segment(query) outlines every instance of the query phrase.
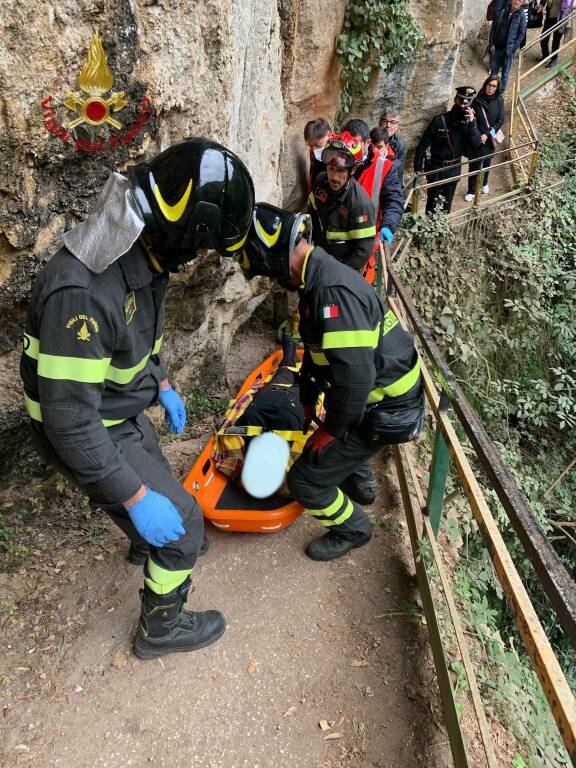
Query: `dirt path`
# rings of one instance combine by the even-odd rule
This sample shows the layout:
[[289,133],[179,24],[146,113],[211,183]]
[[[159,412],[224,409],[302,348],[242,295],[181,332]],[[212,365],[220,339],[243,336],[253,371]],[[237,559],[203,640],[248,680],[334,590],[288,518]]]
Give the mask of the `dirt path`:
[[[94,544],[82,536],[64,542],[60,551],[55,537],[49,551],[22,559],[22,567],[0,575],[2,657],[0,683],[4,716],[0,721],[0,765],[71,768],[118,768],[151,764],[173,768],[301,768],[445,766],[450,764],[426,633],[414,595],[412,558],[397,497],[387,489],[395,487],[394,471],[379,462],[380,492],[374,511],[377,531],[371,544],[336,563],[316,564],[302,554],[306,542],[319,532],[315,523],[303,517],[287,530],[273,536],[233,535],[209,529],[211,548],[192,574],[196,590],[188,602],[192,608],[218,607],[226,614],[229,628],[220,642],[200,652],[144,663],[132,657],[129,643],[138,613],[139,570],[125,563],[126,542],[107,522]],[[231,357],[230,377],[236,384],[273,346],[273,338],[257,322],[238,334]],[[169,445],[166,450],[178,471],[190,467],[203,442],[203,437]],[[38,521],[27,527],[31,548],[38,545]]]

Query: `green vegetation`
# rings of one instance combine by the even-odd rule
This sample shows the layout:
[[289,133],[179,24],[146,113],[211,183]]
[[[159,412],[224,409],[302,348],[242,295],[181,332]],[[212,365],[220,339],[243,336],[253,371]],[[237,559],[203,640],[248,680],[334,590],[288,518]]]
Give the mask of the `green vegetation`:
[[[570,573],[576,573],[576,465],[569,469],[576,458],[576,171],[576,104],[573,100],[567,133],[544,143],[538,178],[519,203],[503,207],[497,214],[487,213],[460,229],[451,232],[445,217],[409,217],[404,227],[413,234],[416,246],[404,265],[402,277],[410,287],[418,306],[458,379],[547,535]],[[558,768],[570,765],[539,683],[527,659],[480,532],[466,504],[456,504],[456,515],[444,521],[444,531],[459,552],[453,575],[476,643],[479,680],[485,697],[525,749],[526,754],[514,758],[516,768]],[[486,495],[513,559],[570,684],[576,690],[576,654],[560,627],[508,519],[492,491],[486,485]],[[459,486],[452,477],[446,490],[450,493]]]
[[339,121],[350,111],[352,100],[364,92],[374,69],[389,71],[408,58],[424,39],[412,20],[403,0],[350,0],[346,8],[343,31],[337,38],[337,52],[341,65],[341,97]]

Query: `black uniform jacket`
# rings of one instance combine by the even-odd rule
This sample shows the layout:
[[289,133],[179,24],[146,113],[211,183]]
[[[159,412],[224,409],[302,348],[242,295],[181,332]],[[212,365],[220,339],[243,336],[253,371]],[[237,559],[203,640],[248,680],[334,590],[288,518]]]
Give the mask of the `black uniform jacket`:
[[324,406],[326,411],[325,430],[333,436],[342,437],[350,426],[360,423],[367,404],[378,403],[395,406],[415,396],[420,387],[420,365],[411,335],[403,329],[393,313],[383,305],[373,288],[360,275],[337,263],[321,248],[316,247],[310,251],[304,266],[299,306],[300,317],[299,330],[305,349],[300,381],[300,396],[303,404],[314,404],[321,390],[325,392]]
[[308,200],[308,210],[312,217],[313,227],[313,241],[322,247],[337,260],[357,271],[361,271],[369,259],[374,245],[376,232],[375,223],[375,209],[368,196],[359,184],[352,177],[342,189],[335,193],[330,188],[326,173],[322,173],[317,176]]
[[68,467],[79,486],[113,503],[127,501],[143,482],[128,465],[108,434],[107,429],[140,413],[157,400],[160,380],[165,376],[158,357],[163,335],[166,276],[156,271],[142,247],[136,242],[131,249],[100,274],[94,274],[64,247],[37,274],[25,327],[21,372],[28,413],[36,422],[41,422],[43,432],[64,465]]
[[453,106],[450,111],[434,117],[427,127],[415,151],[414,164],[415,171],[423,170],[425,155],[429,147],[433,165],[441,164],[446,161],[457,160],[463,155],[474,158],[476,149],[481,146],[481,136],[475,120],[471,122],[463,122],[463,113],[459,107]]

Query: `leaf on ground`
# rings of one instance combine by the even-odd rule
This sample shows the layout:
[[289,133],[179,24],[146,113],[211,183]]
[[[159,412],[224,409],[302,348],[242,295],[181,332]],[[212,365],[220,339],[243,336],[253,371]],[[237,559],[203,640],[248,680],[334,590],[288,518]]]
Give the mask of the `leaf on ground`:
[[323,740],[330,740],[339,739],[343,737],[342,733],[337,732],[333,732],[328,734],[323,737]]
[[351,665],[353,667],[365,667],[369,666],[367,661],[363,659],[359,660],[355,659],[356,660],[352,660]]
[[318,722],[320,729],[324,732],[329,731],[331,727],[327,720],[323,719]]
[[123,667],[127,662],[127,656],[123,651],[119,650],[114,655],[113,663],[114,667],[119,668]]
[[342,712],[341,712],[336,722],[336,727],[340,727],[344,722],[346,718],[346,712],[344,711]]
[[255,658],[251,658],[248,663],[246,670],[249,674],[253,674],[256,669],[258,663],[256,659]]
[[322,622],[318,622],[317,626],[321,631],[326,632],[329,630],[329,626],[331,626],[326,623]]
[[283,714],[284,717],[287,717],[295,713],[297,709],[297,707],[296,706],[292,706],[286,710]]

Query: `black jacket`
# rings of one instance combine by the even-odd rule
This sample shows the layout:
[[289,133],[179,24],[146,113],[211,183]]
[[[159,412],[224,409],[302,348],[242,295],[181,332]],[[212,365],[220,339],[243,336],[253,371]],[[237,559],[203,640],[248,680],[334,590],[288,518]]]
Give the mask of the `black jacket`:
[[471,122],[464,122],[462,110],[454,104],[450,111],[436,116],[429,123],[416,149],[414,160],[414,168],[417,172],[423,170],[426,152],[429,147],[432,164],[441,164],[446,161],[457,160],[463,155],[474,158],[476,149],[481,146],[481,136],[475,120]]
[[[380,228],[387,227],[393,234],[399,226],[404,210],[404,198],[402,182],[396,162],[392,160],[392,166],[387,173],[382,183],[378,197],[378,204],[376,214],[377,224]],[[368,195],[369,193],[361,180],[366,170],[376,161],[372,147],[369,147],[367,159],[354,171],[354,177],[363,187]]]
[[34,285],[25,328],[24,347],[20,368],[28,413],[35,421],[40,422],[45,436],[81,488],[112,503],[121,503],[132,496],[142,483],[107,433],[107,428],[139,414],[157,400],[160,381],[165,377],[158,356],[163,334],[166,275],[155,270],[143,248],[136,242],[129,251],[99,274],[93,273],[64,247],[41,270]]
[[388,400],[398,405],[414,396],[420,387],[420,367],[412,336],[403,329],[393,313],[384,306],[374,290],[360,275],[335,262],[322,248],[315,247],[310,252],[305,263],[299,305],[300,318],[299,330],[305,349],[300,378],[300,396],[303,404],[315,404],[320,391],[324,391],[325,427],[328,433],[341,438],[350,426],[360,423],[367,404]]
[[317,178],[308,201],[308,210],[312,217],[314,243],[321,246],[337,260],[357,271],[361,271],[370,257],[375,240],[376,231],[374,206],[360,185],[352,178],[339,192],[333,193],[329,185],[326,173],[320,173]]
[[495,151],[496,148],[489,132],[492,127],[496,133],[501,128],[505,120],[504,100],[502,94],[497,94],[493,97],[489,98],[481,92],[473,101],[471,105],[475,112],[476,116],[476,124],[481,135],[484,134],[489,135],[484,147],[490,149],[490,153]]
[[402,181],[407,155],[407,143],[396,133],[389,139],[389,144],[394,151],[395,155],[395,163],[401,183]]

